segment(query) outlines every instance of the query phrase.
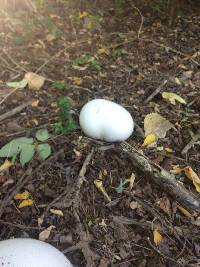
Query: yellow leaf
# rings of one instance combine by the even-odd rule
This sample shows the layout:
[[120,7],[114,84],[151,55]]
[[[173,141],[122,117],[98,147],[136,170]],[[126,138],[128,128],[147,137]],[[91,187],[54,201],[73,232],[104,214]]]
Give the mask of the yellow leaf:
[[33,200],[29,199],[25,199],[27,200],[22,200],[22,201],[18,206],[19,209],[29,206],[33,206]]
[[23,193],[16,194],[14,197],[15,200],[25,200],[29,198],[30,194],[28,191],[24,191]]
[[156,140],[156,136],[154,134],[150,134],[148,135],[147,135],[142,145],[143,146],[147,146],[152,143]]
[[173,153],[173,150],[170,148],[166,147],[165,150],[165,151],[169,153]]
[[63,210],[51,209],[50,210],[51,213],[56,215],[59,216],[63,217],[64,215],[62,211]]
[[200,192],[200,178],[198,176],[193,170],[190,166],[188,166],[184,168],[183,171],[184,171],[186,176],[191,180],[192,180],[197,192]]
[[79,12],[79,18],[81,19],[85,17],[89,16],[89,13],[85,11],[81,12],[83,13]]
[[25,79],[28,83],[29,89],[34,90],[40,90],[43,85],[45,81],[45,78],[44,77],[39,75],[32,72],[29,72],[25,74]]
[[144,124],[145,136],[152,134],[156,136],[156,138],[165,138],[167,131],[171,129],[171,128],[175,128],[172,123],[171,123],[166,119],[160,115],[156,113],[151,113],[147,115],[146,116],[144,120]]
[[184,208],[179,205],[177,205],[177,207],[182,213],[182,215],[183,213],[186,217],[191,218],[193,217],[189,211],[188,211]]
[[78,77],[74,77],[73,79],[73,83],[76,85],[81,85],[82,83],[82,79]]
[[101,54],[99,55],[104,54],[109,55],[110,54],[110,50],[108,48],[104,47],[103,47],[99,49],[98,50],[98,54]]
[[11,161],[8,160],[4,160],[6,161],[0,166],[0,172],[3,172],[10,168],[13,164]]
[[177,85],[181,85],[181,82],[180,81],[176,76],[175,81]]
[[103,182],[101,180],[97,179],[95,179],[94,182],[95,185],[102,194],[106,197],[109,202],[111,202],[111,199],[108,195],[103,185]]
[[33,100],[31,104],[32,107],[38,107],[39,101],[40,100]]
[[182,104],[186,104],[186,102],[183,98],[176,94],[171,92],[164,92],[163,91],[162,96],[164,99],[168,99],[171,104],[176,105],[176,101]]
[[178,68],[186,70],[187,69],[183,64],[179,64],[178,67]]
[[162,235],[158,232],[159,231],[155,229],[153,232],[154,244],[155,242],[156,246],[158,246],[162,240],[163,239]]

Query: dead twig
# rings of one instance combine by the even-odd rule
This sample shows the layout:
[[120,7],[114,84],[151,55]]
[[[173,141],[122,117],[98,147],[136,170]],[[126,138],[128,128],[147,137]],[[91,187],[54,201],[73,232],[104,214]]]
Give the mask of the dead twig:
[[188,150],[192,148],[194,146],[198,139],[200,139],[200,134],[198,134],[194,135],[194,136],[190,142],[184,147],[181,153],[182,155],[187,154]]
[[200,211],[200,201],[193,196],[189,191],[187,191],[183,184],[176,180],[174,176],[153,162],[150,161],[143,153],[139,151],[134,147],[130,145],[126,142],[124,142],[120,145],[124,152],[126,152],[133,160],[133,164],[142,172],[154,182],[158,185],[166,192],[172,196],[174,198],[180,203],[189,209],[196,210]]
[[153,93],[149,96],[148,97],[145,101],[145,103],[147,103],[153,99],[156,95],[160,93],[160,92],[166,84],[168,81],[169,80],[165,80],[155,89],[157,90],[153,91]]
[[25,103],[24,103],[17,107],[1,115],[0,116],[0,122],[20,112],[25,108],[31,104],[32,102],[33,101],[29,101]]

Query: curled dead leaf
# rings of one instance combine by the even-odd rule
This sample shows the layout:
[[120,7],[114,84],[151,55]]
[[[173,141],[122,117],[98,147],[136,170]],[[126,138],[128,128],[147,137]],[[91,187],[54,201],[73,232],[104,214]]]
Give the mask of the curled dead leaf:
[[26,79],[24,80],[27,80],[29,88],[29,89],[34,90],[40,90],[43,85],[45,81],[45,78],[44,77],[39,75],[32,72],[27,72],[29,73],[26,73],[24,78]]
[[187,177],[188,179],[189,177],[190,181],[191,179],[195,187],[197,192],[200,192],[200,179],[199,177],[196,173],[190,166],[186,166],[183,170],[185,173],[185,174]]

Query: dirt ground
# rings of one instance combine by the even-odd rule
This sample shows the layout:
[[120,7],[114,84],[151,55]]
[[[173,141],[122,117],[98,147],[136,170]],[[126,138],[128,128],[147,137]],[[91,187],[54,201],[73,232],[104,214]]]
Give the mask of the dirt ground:
[[[51,134],[52,155],[43,162],[36,156],[23,168],[18,161],[0,176],[0,210],[1,240],[13,237],[29,237],[38,239],[41,232],[50,227],[52,232],[44,240],[62,250],[75,266],[124,267],[200,266],[200,211],[190,210],[170,196],[169,192],[152,182],[152,179],[136,168],[131,159],[121,148],[119,144],[106,143],[88,138],[79,129],[73,130],[66,134],[54,134],[54,125],[58,117],[58,109],[54,102],[59,97],[67,96],[70,100],[72,117],[77,124],[81,107],[89,100],[96,98],[103,98],[113,100],[127,108],[137,125],[133,135],[126,141],[131,145],[142,150],[149,159],[168,171],[172,170],[174,165],[189,166],[200,176],[200,155],[199,151],[200,129],[200,9],[197,3],[185,3],[179,12],[173,27],[167,27],[168,11],[163,1],[88,1],[55,1],[41,1],[41,6],[32,6],[30,2],[2,7],[0,14],[0,114],[4,114],[16,107],[33,99],[40,100],[36,106],[27,105],[22,111],[0,120],[0,146],[4,145],[13,139],[22,136],[32,137],[38,129],[47,128]],[[159,113],[173,124],[177,130],[170,130],[164,139],[160,139],[157,146],[172,149],[141,148],[144,138],[144,119],[146,115],[153,112]],[[7,82],[20,81],[28,71],[36,72],[47,79],[41,90],[18,89],[11,93],[12,89],[7,86]],[[34,205],[19,209],[15,194],[30,191]],[[174,105],[162,98],[161,91],[174,92],[186,100],[187,106],[178,102]],[[195,198],[200,199],[191,181],[181,173],[175,177]],[[127,185],[120,191],[120,182],[134,175],[135,179],[131,193]],[[53,81],[65,81],[66,86],[63,91],[53,86]],[[96,178],[100,180],[111,201],[95,185]],[[85,64],[73,65],[84,55],[89,55],[89,61]],[[162,241],[156,244],[155,240],[155,230],[160,233]],[[158,92],[152,99],[148,99],[157,88]],[[185,147],[195,139],[191,146]],[[56,214],[55,210],[63,213]]]

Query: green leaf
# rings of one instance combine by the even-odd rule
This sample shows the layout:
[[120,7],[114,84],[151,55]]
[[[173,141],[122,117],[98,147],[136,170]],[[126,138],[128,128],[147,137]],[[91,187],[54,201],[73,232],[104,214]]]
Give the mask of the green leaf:
[[20,89],[25,88],[28,83],[29,82],[25,79],[22,80],[18,82],[10,82],[6,83],[7,85],[8,86],[13,88],[17,88],[15,89],[19,88]]
[[33,138],[20,137],[13,140],[7,144],[3,146],[0,150],[0,157],[12,157],[18,154],[21,150],[24,145],[28,144],[32,144],[33,142]]
[[38,145],[37,149],[38,153],[41,158],[41,159],[45,160],[51,153],[51,148],[49,144],[45,143],[46,144],[42,144]]
[[40,129],[42,130],[39,130],[36,132],[36,136],[37,140],[41,141],[45,141],[49,138],[49,134],[47,130],[45,129]]
[[126,184],[129,183],[129,180],[127,179],[124,180],[120,179],[120,183],[117,188],[115,188],[118,194],[119,192],[119,194],[122,193]]
[[35,151],[35,146],[31,144],[27,144],[23,146],[21,150],[20,157],[20,162],[22,165],[23,166],[32,159]]

